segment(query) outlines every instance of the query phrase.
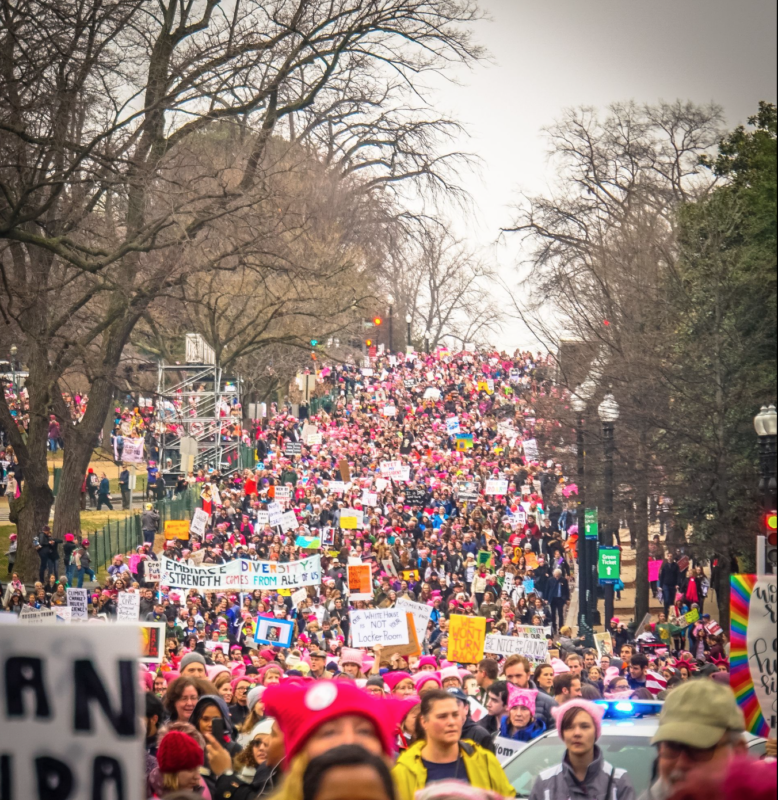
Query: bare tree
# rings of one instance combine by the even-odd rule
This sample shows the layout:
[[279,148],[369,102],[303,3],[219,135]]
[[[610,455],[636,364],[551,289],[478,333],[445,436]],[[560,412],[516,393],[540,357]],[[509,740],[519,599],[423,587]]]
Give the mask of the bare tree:
[[[467,26],[479,16],[475,0],[334,0],[289,0],[183,3],[165,0],[153,5],[136,0],[58,4],[24,0],[0,3],[0,164],[0,269],[4,288],[0,309],[7,331],[19,336],[29,369],[30,419],[28,431],[20,431],[1,396],[0,417],[21,462],[25,478],[22,497],[12,504],[12,517],[20,527],[18,567],[29,578],[35,562],[31,539],[49,515],[51,501],[46,463],[46,434],[51,409],[62,421],[66,448],[54,530],[61,531],[78,527],[77,502],[81,479],[110,403],[118,363],[132,330],[156,298],[184,284],[194,271],[234,270],[244,250],[254,247],[251,225],[238,224],[226,244],[219,222],[242,218],[264,196],[263,169],[268,144],[280,120],[313,105],[326,86],[355,65],[380,62],[410,85],[420,75],[480,57]],[[241,126],[249,144],[247,156],[216,164],[198,159],[197,137],[225,120]],[[80,423],[72,425],[59,382],[73,368],[82,371],[89,383],[89,407]]]

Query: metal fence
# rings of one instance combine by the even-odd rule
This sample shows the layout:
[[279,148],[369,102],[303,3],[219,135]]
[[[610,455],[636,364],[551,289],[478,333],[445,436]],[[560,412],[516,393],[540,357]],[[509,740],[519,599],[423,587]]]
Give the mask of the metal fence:
[[[132,551],[142,543],[141,514],[137,513],[123,519],[109,520],[102,529],[86,535],[90,542],[90,546],[95,571],[110,564],[115,555]],[[163,499],[156,502],[155,507],[160,515],[160,531],[164,530],[165,520],[191,519],[196,505],[195,493],[190,490],[170,499]]]

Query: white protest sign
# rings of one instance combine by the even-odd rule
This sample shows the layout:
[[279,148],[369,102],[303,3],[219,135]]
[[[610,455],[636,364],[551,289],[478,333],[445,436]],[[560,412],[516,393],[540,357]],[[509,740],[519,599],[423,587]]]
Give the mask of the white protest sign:
[[137,622],[139,617],[140,605],[140,595],[136,593],[123,592],[118,595],[117,621],[122,621]]
[[257,514],[255,529],[256,532],[260,532],[262,527],[269,523],[269,513],[265,510],[259,510],[255,513]]
[[321,559],[318,554],[294,562],[257,561],[246,559],[236,559],[225,564],[196,566],[162,557],[162,569],[161,584],[170,587],[246,591],[257,589],[294,589],[309,585],[318,586],[321,582]]
[[161,566],[158,560],[149,559],[144,561],[145,576],[146,582],[159,582],[161,575]]
[[749,668],[754,688],[763,716],[773,736],[776,730],[776,627],[776,577],[759,577],[754,587],[749,607],[746,640]]
[[290,510],[284,513],[281,517],[281,521],[280,523],[282,531],[285,532],[296,529],[299,525],[295,512]]
[[387,646],[408,644],[408,630],[405,612],[399,609],[381,609],[379,610],[350,610],[349,615],[351,624],[350,628],[353,647],[371,647],[377,644]]
[[485,484],[485,495],[506,495],[508,491],[508,480],[499,480],[493,479],[491,480],[487,480]]
[[283,513],[282,507],[276,502],[269,503],[267,508],[268,518],[268,522],[272,527],[280,526]]
[[392,559],[385,559],[381,562],[387,574],[397,577],[398,574],[393,562]]
[[378,501],[377,498],[377,494],[366,491],[364,491],[362,495],[361,502],[368,506],[375,507]]
[[53,608],[55,615],[55,621],[59,623],[70,624],[72,619],[72,609],[68,606],[57,606]]
[[142,438],[134,439],[125,437],[122,452],[122,461],[129,463],[139,463],[143,462],[144,439]]
[[484,645],[484,652],[504,656],[515,654],[521,655],[533,661],[542,662],[546,660],[548,655],[548,646],[545,640],[534,639],[510,636],[494,635],[486,635]]
[[383,409],[383,416],[388,417],[394,417],[396,414],[396,407],[393,405],[386,405]]
[[404,598],[398,598],[395,603],[395,607],[404,611],[412,614],[418,641],[420,645],[422,643],[427,634],[427,628],[432,611],[431,607],[424,604],[411,601]]
[[67,626],[45,624],[30,630],[24,627],[0,626],[0,679],[3,683],[0,722],[3,734],[4,798],[24,800],[93,798],[97,800],[144,798],[142,709],[138,705],[137,669],[136,662],[140,649],[140,635],[137,626]]
[[72,613],[71,617],[73,620],[88,619],[88,600],[87,589],[83,588],[70,588],[66,589],[68,606],[72,608]]
[[341,493],[346,492],[347,484],[341,481],[330,480],[327,485],[327,491],[334,493]]
[[536,440],[534,439],[529,439],[522,442],[523,451],[526,458],[530,460],[539,460],[539,452]]
[[[276,486],[274,494],[275,494],[275,500],[279,502],[287,502],[291,500],[291,496],[292,492],[291,488],[287,486]],[[269,505],[273,505],[272,503]]]
[[381,492],[385,490],[389,484],[387,480],[383,478],[376,478],[375,481],[376,491]]
[[500,764],[504,765],[519,751],[523,749],[527,744],[499,736],[494,739],[495,753]]
[[204,536],[206,531],[206,527],[210,516],[202,509],[197,508],[194,512],[192,520],[190,524],[190,531],[200,536]]
[[455,417],[447,418],[446,421],[446,427],[448,435],[453,435],[460,432],[460,424],[459,419],[456,415]]
[[303,602],[307,599],[308,593],[304,587],[299,589],[292,593],[291,598],[293,607],[297,607],[299,603]]
[[515,577],[513,573],[507,571],[502,587],[502,591],[509,593],[513,590]]
[[425,390],[423,397],[426,399],[439,400],[441,395],[440,389],[434,387],[430,387]]
[[39,610],[31,606],[23,606],[18,617],[20,624],[30,624],[34,625],[38,624],[42,624],[42,618]]
[[221,650],[225,655],[229,655],[229,642],[225,642],[205,640],[205,649],[209,652],[213,652],[217,650]]
[[323,435],[320,433],[312,433],[307,436],[306,443],[308,446],[321,445],[323,440]]

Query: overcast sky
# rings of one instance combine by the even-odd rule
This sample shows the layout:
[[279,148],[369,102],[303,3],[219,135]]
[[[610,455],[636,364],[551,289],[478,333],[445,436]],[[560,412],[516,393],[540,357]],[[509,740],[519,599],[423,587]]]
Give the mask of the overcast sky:
[[[492,20],[477,25],[478,40],[488,48],[494,62],[458,74],[462,85],[438,88],[435,104],[465,125],[471,137],[459,144],[484,160],[480,175],[466,178],[466,186],[473,195],[478,216],[477,220],[454,219],[458,232],[480,246],[488,247],[511,220],[510,206],[520,190],[539,194],[552,178],[540,129],[554,121],[567,106],[589,105],[602,108],[615,101],[657,102],[679,99],[702,103],[714,101],[724,107],[729,128],[746,121],[763,99],[776,103],[776,0],[510,0],[480,0]],[[516,254],[506,247],[490,248],[505,278],[509,276]],[[512,347],[531,341],[519,322],[506,328],[504,344]]]

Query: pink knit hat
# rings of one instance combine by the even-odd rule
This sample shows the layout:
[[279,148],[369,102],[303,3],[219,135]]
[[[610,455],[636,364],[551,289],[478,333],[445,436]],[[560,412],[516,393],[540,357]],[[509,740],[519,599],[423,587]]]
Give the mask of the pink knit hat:
[[555,676],[570,671],[570,668],[562,661],[558,658],[551,658],[551,664]]
[[579,708],[588,713],[594,722],[596,734],[596,741],[600,738],[602,730],[602,720],[606,711],[605,707],[596,703],[580,698],[576,698],[566,702],[561,706],[552,707],[551,712],[556,722],[557,734],[563,740],[562,725],[565,716],[573,709]]
[[401,671],[396,671],[394,672],[388,672],[383,675],[383,680],[386,686],[392,691],[404,680],[409,679],[413,679],[409,673]]
[[417,694],[419,692],[425,683],[431,681],[435,683],[439,689],[441,686],[441,680],[436,672],[425,671],[415,674],[413,678]]

